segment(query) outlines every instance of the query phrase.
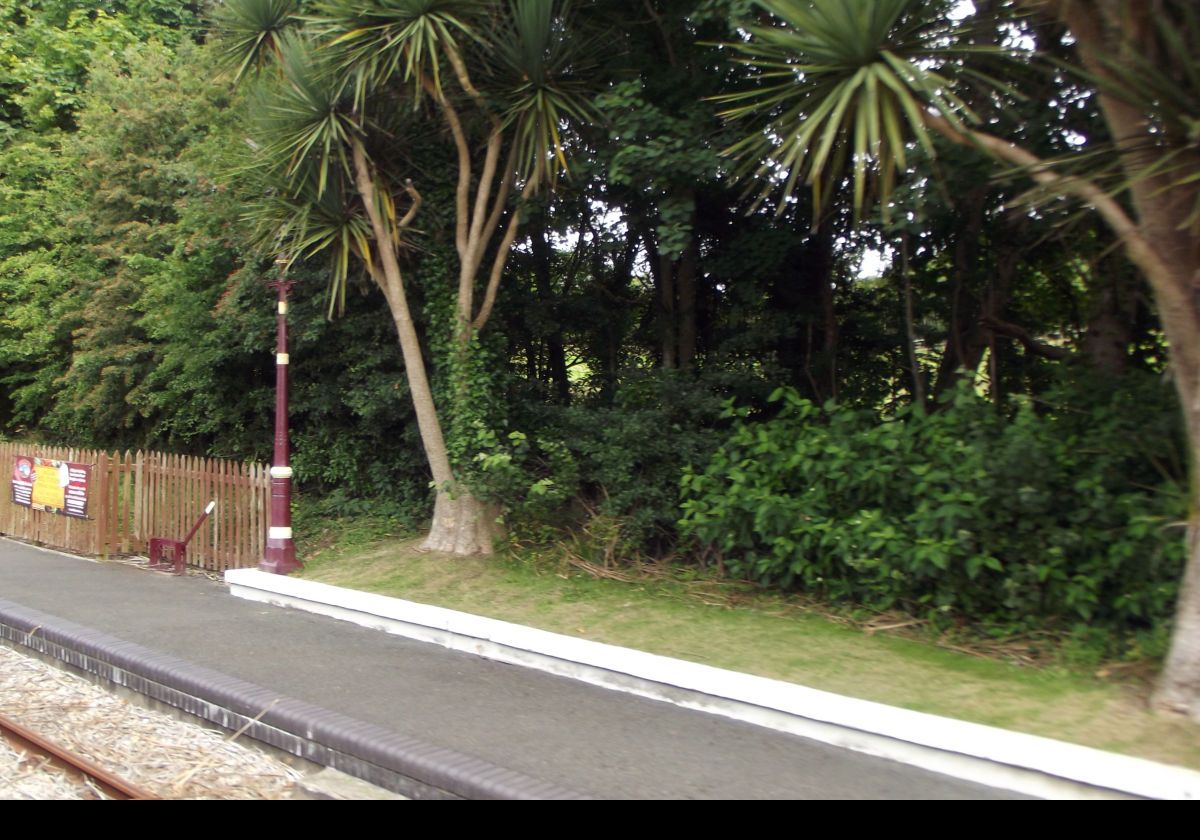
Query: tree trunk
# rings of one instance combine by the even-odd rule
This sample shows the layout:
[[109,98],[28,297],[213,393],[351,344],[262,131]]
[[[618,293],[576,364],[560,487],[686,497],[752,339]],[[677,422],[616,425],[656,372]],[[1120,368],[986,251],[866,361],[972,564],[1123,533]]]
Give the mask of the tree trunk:
[[385,296],[396,326],[422,443],[436,488],[435,509],[430,533],[423,546],[427,549],[459,554],[491,554],[496,516],[470,495],[462,491],[451,498],[454,479],[439,419],[428,380],[418,337],[408,305],[401,272],[393,244],[393,236],[378,209],[373,178],[361,144],[353,145],[353,160],[358,189],[371,224],[379,259],[372,272],[373,278]]
[[[1121,239],[1128,257],[1143,273],[1154,295],[1170,350],[1171,372],[1184,415],[1190,455],[1189,478],[1191,486],[1186,565],[1177,606],[1170,650],[1153,699],[1155,707],[1187,714],[1200,721],[1200,474],[1200,300],[1200,234],[1195,224],[1180,227],[1200,198],[1200,189],[1195,182],[1185,182],[1182,175],[1200,173],[1200,157],[1193,148],[1178,147],[1171,166],[1151,174],[1153,164],[1161,162],[1161,151],[1150,140],[1147,116],[1129,103],[1102,92],[1097,98],[1129,179],[1136,223],[1100,195],[1092,203]],[[1102,79],[1111,73],[1101,56],[1138,54],[1152,57],[1157,49],[1151,4],[1066,2],[1058,5],[1058,16],[1071,30],[1084,65]]]
[[981,325],[982,305],[973,293],[961,288],[954,288],[951,294],[951,317],[950,330],[934,382],[933,393],[935,400],[947,391],[952,389],[963,373],[973,375],[977,370],[989,345],[989,335]]
[[467,492],[452,493],[440,488],[436,494],[434,512],[430,533],[421,545],[422,550],[440,552],[457,555],[489,555],[493,553],[495,540],[500,536],[501,529],[498,523],[499,511],[496,506],[482,501]]
[[598,329],[593,340],[593,352],[603,363],[599,373],[601,405],[613,405],[621,373],[631,300],[629,291],[638,254],[642,246],[642,235],[632,225],[626,235],[626,241],[618,258],[614,259],[611,269],[606,265],[601,248],[597,245],[591,249],[591,272],[595,289],[599,292]]
[[[1157,708],[1189,715],[1200,722],[1200,510],[1193,491],[1192,509],[1190,513],[1187,532],[1187,561],[1178,600],[1170,650],[1152,702]],[[1193,464],[1199,453],[1193,452]]]
[[570,401],[570,383],[566,360],[565,340],[556,302],[552,279],[552,255],[547,238],[545,217],[541,216],[533,227],[530,237],[537,295],[544,311],[548,313],[551,326],[546,339],[546,349],[548,358],[547,369],[556,403],[567,405]]
[[[779,337],[775,349],[777,360],[791,373],[791,383],[815,401],[822,402],[834,393],[827,389],[835,377],[835,366],[832,360],[836,348],[830,342],[836,341],[836,324],[833,324],[834,242],[838,234],[834,225],[820,226],[789,252],[785,271],[769,290],[768,306],[796,324],[795,329]],[[814,360],[818,363],[814,372]]]
[[1092,302],[1082,343],[1083,355],[1090,367],[1109,377],[1119,377],[1128,370],[1128,347],[1132,341],[1136,300],[1118,271],[1101,273],[1104,285]]
[[838,329],[835,306],[835,288],[831,276],[819,285],[819,292],[823,325],[823,348],[826,358],[826,367],[829,389],[832,399],[837,400],[839,396],[839,387],[837,362],[838,340]]
[[983,305],[976,290],[981,258],[982,233],[988,189],[984,186],[971,190],[954,206],[962,226],[958,231],[954,249],[953,280],[950,291],[949,312],[949,328],[945,347],[934,382],[932,395],[936,406],[938,397],[955,386],[963,372],[974,376],[989,344],[989,337],[979,324]]
[[905,344],[909,362],[913,385],[913,402],[923,409],[927,407],[925,374],[921,367],[917,353],[917,338],[915,324],[913,296],[909,258],[909,243],[908,232],[903,232],[901,242],[901,260],[900,267],[902,278],[902,295],[905,329]]
[[677,361],[680,369],[690,369],[693,365],[697,350],[698,327],[697,322],[697,280],[699,256],[699,244],[697,238],[693,236],[679,263],[676,278],[676,289],[678,305],[677,314]]
[[[1169,652],[1152,700],[1156,708],[1188,715],[1200,722],[1200,379],[1196,376],[1200,368],[1200,354],[1194,346],[1196,337],[1200,335],[1200,314],[1192,296],[1193,306],[1175,307],[1159,302],[1160,313],[1171,350],[1171,370],[1184,415],[1190,459],[1189,467],[1190,499],[1186,540],[1187,558],[1178,599]],[[1194,251],[1176,274],[1176,282],[1185,282],[1193,291],[1200,283],[1200,259]],[[1184,252],[1166,250],[1163,256],[1185,258]],[[1176,340],[1181,334],[1192,340]]]
[[659,255],[658,260],[652,264],[654,277],[656,282],[660,330],[661,356],[661,367],[665,370],[673,370],[678,367],[677,350],[676,310],[675,305],[676,296],[674,278],[675,262],[665,255]]
[[1177,188],[1162,192],[1162,186],[1134,184],[1133,195],[1139,214],[1138,231],[1150,254],[1138,262],[1152,288],[1170,350],[1170,370],[1183,410],[1189,450],[1190,506],[1186,541],[1187,560],[1177,605],[1170,650],[1153,699],[1155,707],[1187,714],[1200,722],[1200,304],[1196,298],[1200,287],[1200,235],[1178,229],[1178,222],[1192,206],[1197,191]]

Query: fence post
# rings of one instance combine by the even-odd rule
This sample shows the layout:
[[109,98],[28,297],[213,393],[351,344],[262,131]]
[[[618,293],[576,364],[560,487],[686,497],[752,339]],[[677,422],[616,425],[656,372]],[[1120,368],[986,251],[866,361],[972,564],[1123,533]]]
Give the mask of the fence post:
[[109,500],[108,495],[110,483],[108,479],[108,457],[106,453],[98,452],[96,459],[96,472],[98,476],[96,497],[93,501],[92,508],[94,512],[94,543],[93,554],[98,555],[107,561],[108,557],[108,549],[107,530],[109,515]]

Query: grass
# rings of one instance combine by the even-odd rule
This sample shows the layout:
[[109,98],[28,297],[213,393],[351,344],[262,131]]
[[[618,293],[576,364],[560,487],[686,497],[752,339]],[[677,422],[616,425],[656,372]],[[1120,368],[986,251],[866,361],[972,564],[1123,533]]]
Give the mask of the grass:
[[579,571],[561,558],[512,553],[491,559],[451,557],[416,551],[417,540],[390,532],[386,523],[360,519],[341,524],[328,523],[300,545],[307,579],[431,604],[575,636],[782,680],[911,709],[1007,728],[1113,751],[1200,769],[1200,724],[1147,711],[1147,681],[1131,678],[1123,668],[1111,669],[1121,678],[1099,679],[1093,673],[1059,666],[1034,666],[948,649],[929,641],[888,632],[866,632],[794,600],[707,581],[650,574],[627,581],[599,578]]

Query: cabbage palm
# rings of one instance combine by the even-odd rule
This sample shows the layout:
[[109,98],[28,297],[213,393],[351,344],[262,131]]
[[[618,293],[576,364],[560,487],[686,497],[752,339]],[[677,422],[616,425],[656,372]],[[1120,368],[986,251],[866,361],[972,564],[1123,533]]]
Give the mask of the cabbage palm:
[[[1030,0],[975,4],[982,10],[955,23],[949,16],[956,3],[921,0],[756,0],[767,15],[745,25],[746,40],[727,46],[751,68],[755,85],[723,97],[726,117],[752,123],[753,129],[730,152],[770,190],[790,195],[800,182],[811,185],[818,203],[850,173],[856,210],[875,200],[885,208],[892,185],[906,173],[906,155],[917,143],[932,153],[934,136],[974,148],[996,160],[1000,172],[1031,178],[1040,197],[1072,198],[1101,216],[1152,289],[1171,351],[1171,373],[1183,406],[1193,464],[1187,562],[1170,652],[1155,703],[1200,718],[1200,302],[1200,42],[1200,13],[1192,0]],[[1011,90],[978,70],[980,56],[1001,60],[1004,50],[977,46],[973,27],[998,32],[1015,9],[1069,29],[1074,42],[1074,57],[1059,67],[1092,89],[1111,140],[1105,151],[1050,162],[1023,146],[985,130],[965,102],[967,85],[978,85],[1000,102]],[[1027,72],[1030,56],[1027,51],[1008,66],[1016,78]]]
[[[565,5],[551,0],[331,0],[310,4],[302,17],[294,5],[285,15],[275,6],[283,0],[230,0],[224,17],[237,23],[260,18],[272,24],[271,38],[256,38],[236,27],[231,45],[241,71],[272,55],[279,72],[262,80],[257,110],[263,139],[261,175],[274,187],[253,211],[265,236],[281,247],[307,254],[328,250],[334,254],[330,301],[337,308],[352,262],[360,263],[385,296],[397,328],[422,439],[437,492],[433,524],[425,548],[460,553],[490,553],[495,516],[456,481],[409,309],[400,255],[422,199],[416,185],[403,176],[398,140],[432,109],[444,125],[456,152],[455,243],[459,264],[456,341],[460,355],[471,353],[471,338],[487,325],[520,222],[522,200],[552,186],[568,164],[568,127],[589,115],[586,92],[578,76],[584,63],[566,31]],[[265,4],[272,8],[255,16],[243,9]]]
[[946,18],[949,2],[915,3],[908,0],[874,0],[846,3],[835,0],[777,0],[760,4],[773,14],[771,21],[746,25],[747,41],[727,46],[751,69],[752,87],[719,97],[726,119],[751,122],[755,129],[727,151],[751,164],[743,168],[763,183],[760,198],[777,188],[789,200],[801,179],[811,187],[818,214],[833,184],[851,168],[855,208],[863,207],[870,185],[885,209],[898,173],[906,169],[909,143],[920,143],[931,157],[934,151],[926,118],[931,106],[958,127],[976,118],[954,91],[956,77],[967,72],[961,58],[979,49],[964,43],[967,28]]

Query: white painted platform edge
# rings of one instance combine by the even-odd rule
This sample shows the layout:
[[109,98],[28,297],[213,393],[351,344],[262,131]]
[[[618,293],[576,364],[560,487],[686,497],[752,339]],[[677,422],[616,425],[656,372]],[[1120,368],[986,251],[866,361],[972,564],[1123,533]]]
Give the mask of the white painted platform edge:
[[581,639],[424,604],[246,569],[225,572],[232,594],[252,600],[293,607],[509,663],[522,665],[690,708],[710,712],[969,780],[1036,796],[1062,798],[1129,796],[1172,799],[1200,799],[1200,772],[1003,729],[898,708],[789,683]]

